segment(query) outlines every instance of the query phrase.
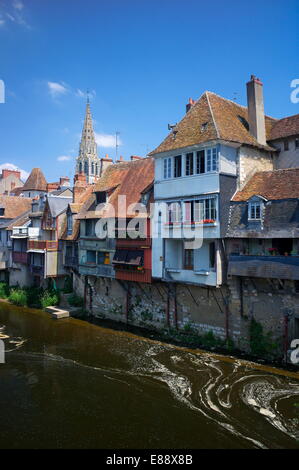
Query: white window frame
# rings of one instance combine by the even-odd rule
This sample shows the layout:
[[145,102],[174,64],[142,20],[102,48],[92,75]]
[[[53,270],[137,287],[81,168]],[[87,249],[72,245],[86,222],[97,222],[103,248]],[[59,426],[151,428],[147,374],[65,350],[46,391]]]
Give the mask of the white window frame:
[[[262,219],[262,203],[259,201],[255,202],[249,202],[248,205],[248,220],[250,220],[257,221]],[[257,217],[257,206],[259,209],[259,217]],[[252,215],[253,212],[253,217]]]
[[163,159],[163,179],[171,179],[172,177],[172,157],[167,157]]
[[213,147],[205,149],[205,173],[218,172],[219,164],[219,158],[218,151],[217,147]]

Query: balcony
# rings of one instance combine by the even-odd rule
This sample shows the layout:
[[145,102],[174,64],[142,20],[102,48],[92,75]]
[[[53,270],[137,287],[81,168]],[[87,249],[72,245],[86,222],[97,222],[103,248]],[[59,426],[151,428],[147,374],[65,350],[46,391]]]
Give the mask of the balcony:
[[64,263],[65,266],[68,267],[78,267],[79,262],[78,261],[78,257],[72,256],[65,256]]
[[43,276],[44,274],[44,266],[34,265],[30,265],[30,272],[35,275]]
[[116,276],[115,274],[116,279],[123,280],[132,281],[136,282],[151,283],[152,281],[152,276],[151,269],[134,270],[124,269],[117,267],[116,270]]
[[88,237],[84,238],[85,237],[80,237],[79,244],[81,250],[87,250],[91,249],[93,250],[97,249],[98,250],[113,251],[115,248],[115,239],[103,239],[103,240],[96,237],[92,238],[92,239]]
[[15,226],[17,227],[13,227],[13,230],[11,238],[28,238],[26,237],[33,238],[38,238],[40,234],[40,230],[39,228],[31,227],[21,227]]
[[99,265],[91,263],[85,263],[81,261],[79,268],[79,273],[82,275],[90,275],[98,277],[107,277],[114,278],[115,276],[115,272],[113,266],[109,265]]
[[34,240],[29,240],[28,243],[28,251],[38,251],[36,252],[45,251],[58,251],[59,247],[58,246],[58,241],[35,240]]
[[249,277],[267,278],[295,280],[299,280],[299,256],[268,256],[234,255],[229,256],[228,275],[236,276]]
[[15,250],[12,254],[12,261],[15,263],[28,264],[28,256],[27,252],[15,252]]

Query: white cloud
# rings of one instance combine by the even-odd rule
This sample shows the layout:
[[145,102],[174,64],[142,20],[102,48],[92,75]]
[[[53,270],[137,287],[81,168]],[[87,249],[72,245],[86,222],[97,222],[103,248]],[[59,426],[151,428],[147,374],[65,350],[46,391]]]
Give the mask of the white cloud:
[[0,27],[5,25],[5,19],[4,21],[1,17],[0,19]]
[[62,82],[61,83],[55,82],[47,82],[48,87],[50,95],[54,98],[67,93],[68,91],[68,89],[66,84]]
[[[95,138],[96,142],[99,147],[110,148],[115,148],[116,142],[116,136],[114,135],[105,134],[99,133],[95,133]],[[122,145],[122,142],[118,136],[118,145]]]
[[68,161],[72,160],[72,156],[66,156],[65,155],[57,157],[57,161],[61,161],[60,162],[64,161]]
[[0,172],[2,172],[2,169],[17,170],[19,170],[21,173],[21,179],[24,181],[28,179],[29,173],[26,171],[22,169],[21,169],[15,165],[11,163],[0,164]]

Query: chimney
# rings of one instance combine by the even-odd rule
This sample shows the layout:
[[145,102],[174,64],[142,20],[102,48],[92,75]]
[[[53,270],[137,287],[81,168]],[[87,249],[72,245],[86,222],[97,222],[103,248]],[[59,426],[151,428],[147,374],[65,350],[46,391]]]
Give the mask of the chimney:
[[105,157],[100,159],[101,163],[100,168],[100,177],[102,176],[106,169],[106,168],[112,164],[113,164],[113,160],[111,158],[110,159],[108,154],[106,154]]
[[135,155],[133,155],[130,157],[131,161],[139,160],[143,158],[143,157]]
[[118,163],[123,163],[124,161],[124,159],[122,155],[121,155],[117,161],[115,162]]
[[11,175],[15,175],[19,180],[21,176],[21,172],[17,170],[3,169],[2,172],[2,177],[3,179]]
[[186,106],[186,113],[188,112],[195,103],[195,102],[196,101],[191,98],[189,98],[189,101],[187,105]]
[[258,78],[251,74],[251,78],[247,85],[247,93],[248,115],[249,130],[251,134],[255,137],[259,144],[266,145],[265,115],[264,113],[263,90],[263,84]]
[[68,177],[60,177],[60,181],[59,185],[62,187],[70,187],[70,178]]
[[86,175],[83,173],[76,173],[74,177],[73,199],[73,201],[74,203],[79,202],[78,201],[80,197],[86,190],[87,186]]

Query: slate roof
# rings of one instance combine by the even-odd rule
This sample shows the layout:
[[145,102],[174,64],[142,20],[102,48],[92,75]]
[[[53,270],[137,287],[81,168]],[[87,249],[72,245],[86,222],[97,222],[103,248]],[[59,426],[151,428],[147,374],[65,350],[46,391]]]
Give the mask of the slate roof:
[[268,140],[273,140],[277,139],[284,138],[291,136],[299,135],[299,114],[295,114],[297,115],[290,116],[279,120],[273,125],[270,135],[270,139]]
[[255,173],[253,177],[249,181],[241,191],[236,192],[232,199],[234,201],[246,201],[254,195],[259,195],[268,200],[290,199],[295,198],[299,198],[299,168],[292,168],[290,169],[283,169],[271,171],[259,172]]
[[72,201],[72,198],[53,196],[49,195],[47,199],[50,210],[52,217],[56,217],[67,209],[68,204]]
[[12,196],[0,195],[0,207],[5,209],[3,216],[0,216],[0,222],[2,218],[3,219],[13,219],[27,211],[31,209],[32,198]]
[[35,190],[46,191],[47,189],[47,182],[40,168],[33,168],[30,174],[23,187],[22,188],[23,191]]
[[230,219],[226,236],[232,238],[286,238],[299,237],[299,203],[298,199],[281,199],[283,200],[270,201],[266,202],[264,207],[262,224],[260,221],[252,221],[248,220],[248,207],[245,201],[232,203],[230,209]]
[[[206,91],[195,103],[176,126],[174,130],[175,134],[171,132],[158,147],[148,155],[152,155],[163,152],[178,149],[203,143],[211,140],[220,139],[237,143],[244,144],[271,151],[276,150],[267,145],[263,146],[258,143],[254,136],[251,135],[248,129],[248,113],[247,108],[224,98],[212,92]],[[268,116],[265,116],[266,132],[267,140],[270,138],[271,130],[276,120]]]

